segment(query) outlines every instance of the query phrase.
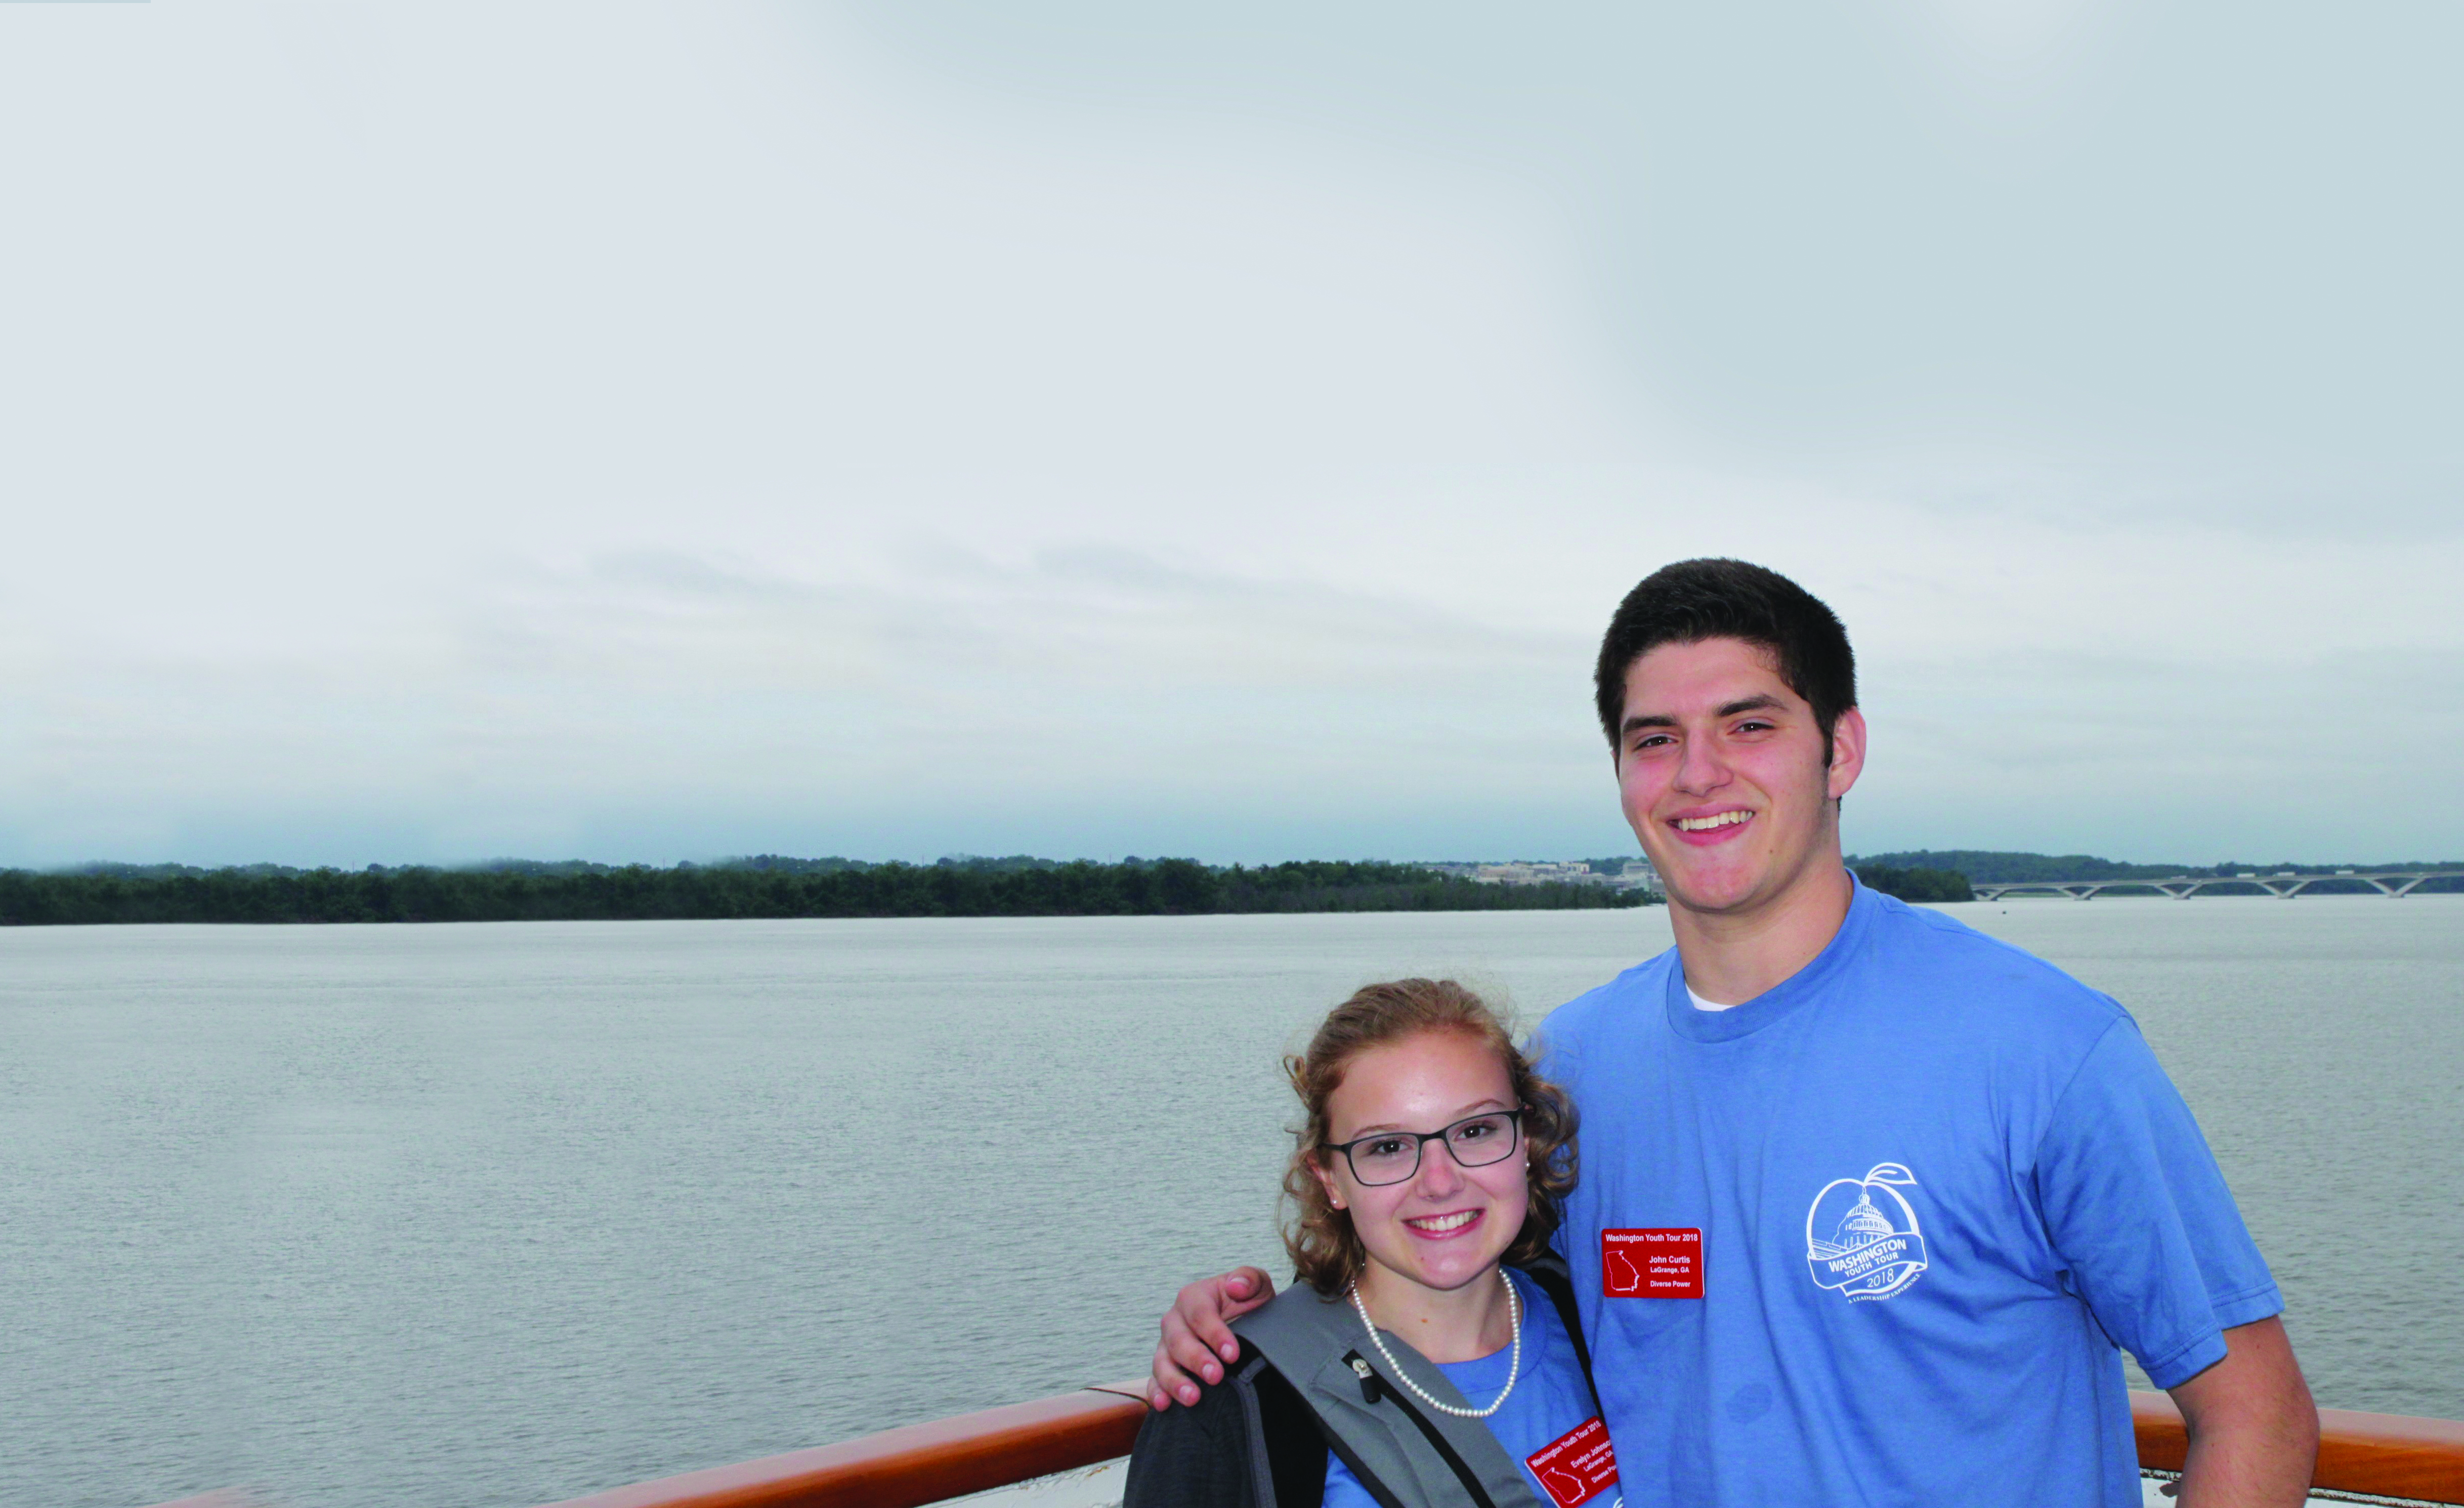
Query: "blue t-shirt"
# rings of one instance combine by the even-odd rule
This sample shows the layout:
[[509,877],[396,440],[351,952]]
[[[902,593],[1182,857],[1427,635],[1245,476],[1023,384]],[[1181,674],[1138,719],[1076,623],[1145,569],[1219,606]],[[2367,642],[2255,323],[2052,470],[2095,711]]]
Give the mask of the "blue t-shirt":
[[1693,1008],[1673,949],[1560,1009],[1540,1029],[1546,1072],[1573,1092],[1580,1113],[1581,1179],[1556,1240],[1571,1265],[1605,1413],[1631,1498],[1661,1508],[1881,1504],[2139,1505],[2141,1491],[2119,1344],[2162,1386],[2174,1386],[2223,1357],[2221,1330],[2279,1313],[2282,1301],[2192,1118],[2124,1010],[2036,958],[1859,885],[1836,939],[1798,974],[1755,1000],[1717,1013]]
[[[1592,1393],[1553,1301],[1527,1275],[1507,1268],[1523,1304],[1523,1355],[1520,1374],[1503,1408],[1484,1421],[1524,1471],[1542,1502],[1564,1508],[1622,1508],[1598,1429],[1576,1440],[1567,1439],[1595,1418]],[[1511,1346],[1474,1361],[1436,1364],[1472,1408],[1486,1408],[1506,1385],[1513,1360]],[[1330,1452],[1324,1508],[1379,1508],[1375,1501],[1339,1458]],[[1563,1440],[1566,1447],[1533,1464],[1533,1458]],[[1404,1348],[1404,1343],[1387,1332],[1388,1348]],[[1550,1473],[1546,1483],[1536,1473]]]

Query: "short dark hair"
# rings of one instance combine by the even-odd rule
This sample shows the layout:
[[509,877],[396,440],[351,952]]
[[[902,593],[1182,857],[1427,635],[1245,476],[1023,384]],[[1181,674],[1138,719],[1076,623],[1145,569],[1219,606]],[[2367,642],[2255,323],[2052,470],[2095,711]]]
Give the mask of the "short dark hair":
[[1614,751],[1618,746],[1627,675],[1637,658],[1666,643],[1689,644],[1714,638],[1736,638],[1771,653],[1779,678],[1812,707],[1829,764],[1831,735],[1841,713],[1857,705],[1853,651],[1842,624],[1827,606],[1786,577],[1768,568],[1733,559],[1706,558],[1672,563],[1648,575],[1622,600],[1604,635],[1595,668],[1595,698],[1600,722]]

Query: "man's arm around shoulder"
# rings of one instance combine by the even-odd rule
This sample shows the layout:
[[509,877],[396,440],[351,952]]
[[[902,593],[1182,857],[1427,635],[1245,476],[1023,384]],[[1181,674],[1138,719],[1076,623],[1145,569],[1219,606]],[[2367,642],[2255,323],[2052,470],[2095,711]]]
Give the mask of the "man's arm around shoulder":
[[1160,1322],[1161,1335],[1145,1392],[1152,1409],[1168,1410],[1175,1401],[1195,1406],[1199,1400],[1199,1382],[1211,1386],[1223,1381],[1223,1365],[1239,1358],[1239,1342],[1228,1327],[1230,1321],[1270,1300],[1276,1293],[1271,1279],[1258,1268],[1244,1267],[1184,1286]]

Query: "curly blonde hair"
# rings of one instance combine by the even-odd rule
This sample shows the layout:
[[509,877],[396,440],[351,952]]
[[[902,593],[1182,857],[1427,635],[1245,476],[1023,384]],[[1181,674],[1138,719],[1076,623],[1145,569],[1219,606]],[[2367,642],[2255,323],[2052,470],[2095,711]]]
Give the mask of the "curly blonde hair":
[[1330,1155],[1329,1103],[1353,1059],[1367,1050],[1424,1032],[1455,1032],[1479,1040],[1495,1052],[1507,1070],[1528,1146],[1529,1205],[1524,1225],[1503,1255],[1506,1263],[1527,1262],[1543,1253],[1562,1217],[1561,1200],[1575,1186],[1577,1173],[1576,1113],[1569,1095],[1538,1074],[1530,1058],[1513,1044],[1506,1022],[1475,992],[1453,981],[1412,978],[1366,986],[1330,1012],[1302,1053],[1286,1055],[1283,1065],[1305,1112],[1282,1186],[1287,1209],[1282,1233],[1298,1279],[1328,1296],[1343,1291],[1362,1272],[1368,1256],[1348,1210],[1335,1208],[1315,1173]]

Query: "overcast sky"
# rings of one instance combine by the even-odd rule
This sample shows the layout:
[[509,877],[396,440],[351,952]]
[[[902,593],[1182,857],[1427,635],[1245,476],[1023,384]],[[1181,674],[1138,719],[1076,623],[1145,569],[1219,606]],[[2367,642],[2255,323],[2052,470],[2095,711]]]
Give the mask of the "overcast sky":
[[1590,651],[1622,590],[1667,559],[1732,553],[1787,570],[1842,612],[1859,650],[1873,756],[1846,816],[1851,850],[1984,846],[2188,860],[2464,856],[2464,6],[2001,0],[1771,0],[1736,6],[584,3],[162,4],[0,7],[0,863],[683,858],[761,851],[861,855],[1573,856],[1631,852],[1587,694]]

